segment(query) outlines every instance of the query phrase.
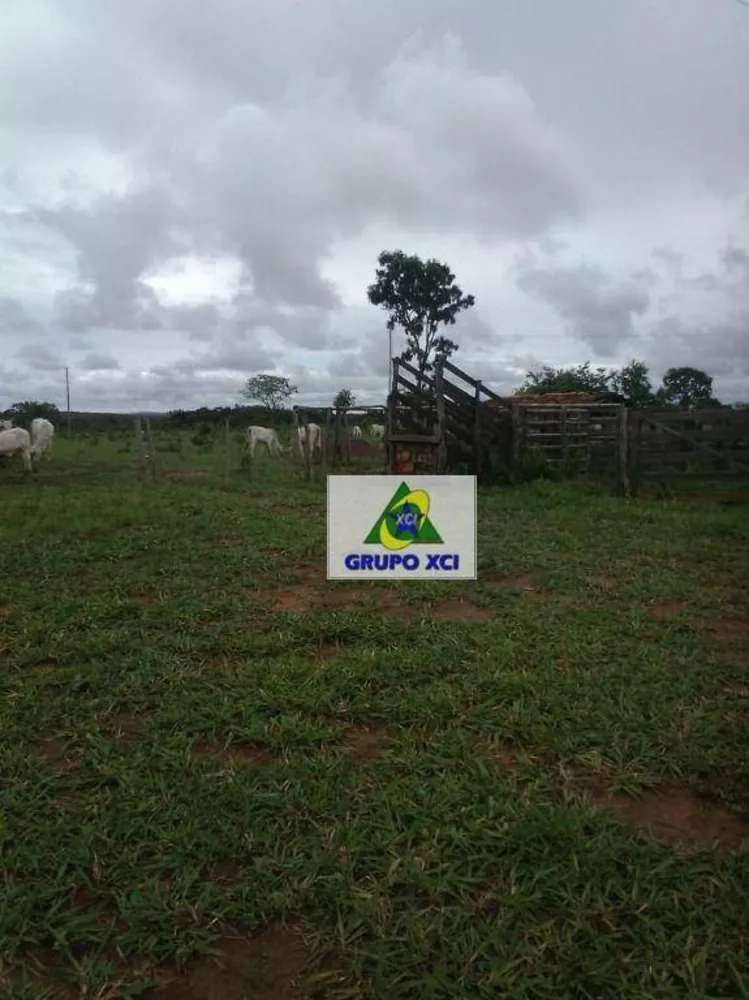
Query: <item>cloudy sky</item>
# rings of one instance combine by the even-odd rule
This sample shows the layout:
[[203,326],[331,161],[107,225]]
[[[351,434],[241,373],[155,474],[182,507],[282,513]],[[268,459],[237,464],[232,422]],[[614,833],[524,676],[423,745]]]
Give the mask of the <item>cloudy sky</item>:
[[64,403],[64,366],[69,365],[74,409],[165,409],[236,402],[243,379],[263,370],[291,376],[304,403],[326,403],[345,385],[363,402],[382,402],[387,370],[386,318],[365,299],[381,249],[399,249],[447,261],[477,304],[454,328],[459,364],[503,392],[518,386],[528,368],[543,363],[616,365],[643,358],[657,377],[672,365],[694,365],[709,371],[723,400],[749,399],[749,7],[734,0],[201,0],[2,0],[0,21],[0,410],[21,398]]

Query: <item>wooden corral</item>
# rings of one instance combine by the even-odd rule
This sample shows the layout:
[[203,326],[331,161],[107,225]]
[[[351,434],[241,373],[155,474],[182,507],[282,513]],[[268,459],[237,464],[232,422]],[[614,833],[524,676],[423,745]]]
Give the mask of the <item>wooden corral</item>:
[[[373,415],[385,420],[385,408],[381,406],[364,406],[341,409],[334,407],[304,407],[294,406],[291,444],[292,456],[301,463],[306,478],[310,478],[312,465],[320,465],[323,473],[343,467],[350,469],[356,459],[375,459],[383,454],[382,447],[364,439],[353,436],[352,431],[357,419],[370,419]],[[320,427],[320,449],[314,455],[308,454],[307,439],[304,435],[300,444],[299,427],[314,423]]]
[[531,453],[569,472],[598,472],[609,476],[622,494],[632,495],[642,477],[679,470],[700,474],[749,475],[749,409],[718,407],[698,411],[629,409],[623,397],[611,392],[530,394],[502,397],[443,358],[436,361],[433,374],[422,376],[409,364],[397,358],[393,362],[393,389],[389,398],[387,434],[388,468],[393,473],[472,473],[489,480],[499,472],[520,472]]
[[[389,468],[394,472],[403,471],[430,473],[456,471],[488,477],[499,456],[505,458],[510,440],[510,411],[505,401],[482,383],[444,359],[438,359],[433,375],[424,376],[402,359],[394,359],[393,364],[393,389],[389,398],[387,438]],[[497,405],[491,410],[484,406],[488,399]]]
[[700,477],[749,476],[749,410],[743,408],[711,407],[698,410],[639,410],[629,412],[629,429],[631,477],[634,481],[674,474]]

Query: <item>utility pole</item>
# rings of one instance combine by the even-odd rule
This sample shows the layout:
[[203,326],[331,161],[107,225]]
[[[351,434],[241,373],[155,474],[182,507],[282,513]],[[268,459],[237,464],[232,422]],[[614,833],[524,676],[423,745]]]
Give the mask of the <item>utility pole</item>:
[[393,343],[393,333],[391,328],[388,331],[388,398],[392,393],[393,386],[392,383],[392,365]]
[[66,365],[65,369],[66,389],[67,422],[67,432],[69,439],[71,436],[71,424],[70,401],[69,372],[69,369]]

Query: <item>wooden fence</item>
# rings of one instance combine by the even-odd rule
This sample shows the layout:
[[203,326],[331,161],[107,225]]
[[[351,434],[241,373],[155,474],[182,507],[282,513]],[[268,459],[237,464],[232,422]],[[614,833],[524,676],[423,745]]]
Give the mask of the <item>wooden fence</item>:
[[629,411],[628,418],[629,460],[630,476],[634,489],[639,482],[654,478],[670,478],[674,476],[713,477],[749,477],[749,410],[726,407],[715,407],[701,410],[673,410],[661,411],[649,410]]
[[393,388],[388,405],[388,467],[391,472],[433,472],[472,473],[489,480],[504,472],[521,473],[536,458],[570,472],[594,472],[607,476],[624,495],[632,495],[644,478],[677,474],[749,476],[749,410],[720,407],[697,411],[632,410],[619,402],[562,403],[524,402],[522,397],[503,398],[446,360],[438,360],[433,373],[426,376],[402,360],[393,360]]
[[437,360],[433,374],[425,375],[403,360],[393,359],[393,388],[389,398],[387,431],[388,467],[394,472],[464,472],[488,478],[496,465],[505,461],[511,446],[511,415],[506,401],[483,384],[446,360]]

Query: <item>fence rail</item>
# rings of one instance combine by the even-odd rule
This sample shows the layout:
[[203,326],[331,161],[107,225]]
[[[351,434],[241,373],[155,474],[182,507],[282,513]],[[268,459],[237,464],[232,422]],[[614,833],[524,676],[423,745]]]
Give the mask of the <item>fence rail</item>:
[[749,475],[749,410],[718,407],[690,411],[630,410],[623,402],[599,401],[564,403],[501,397],[449,361],[438,360],[432,373],[420,373],[407,362],[393,359],[393,390],[388,402],[389,468],[394,471],[472,472],[487,479],[500,469],[517,472],[536,455],[550,465],[562,466],[571,471],[600,471],[613,476],[621,493],[632,494],[641,479],[675,470],[722,475]]

